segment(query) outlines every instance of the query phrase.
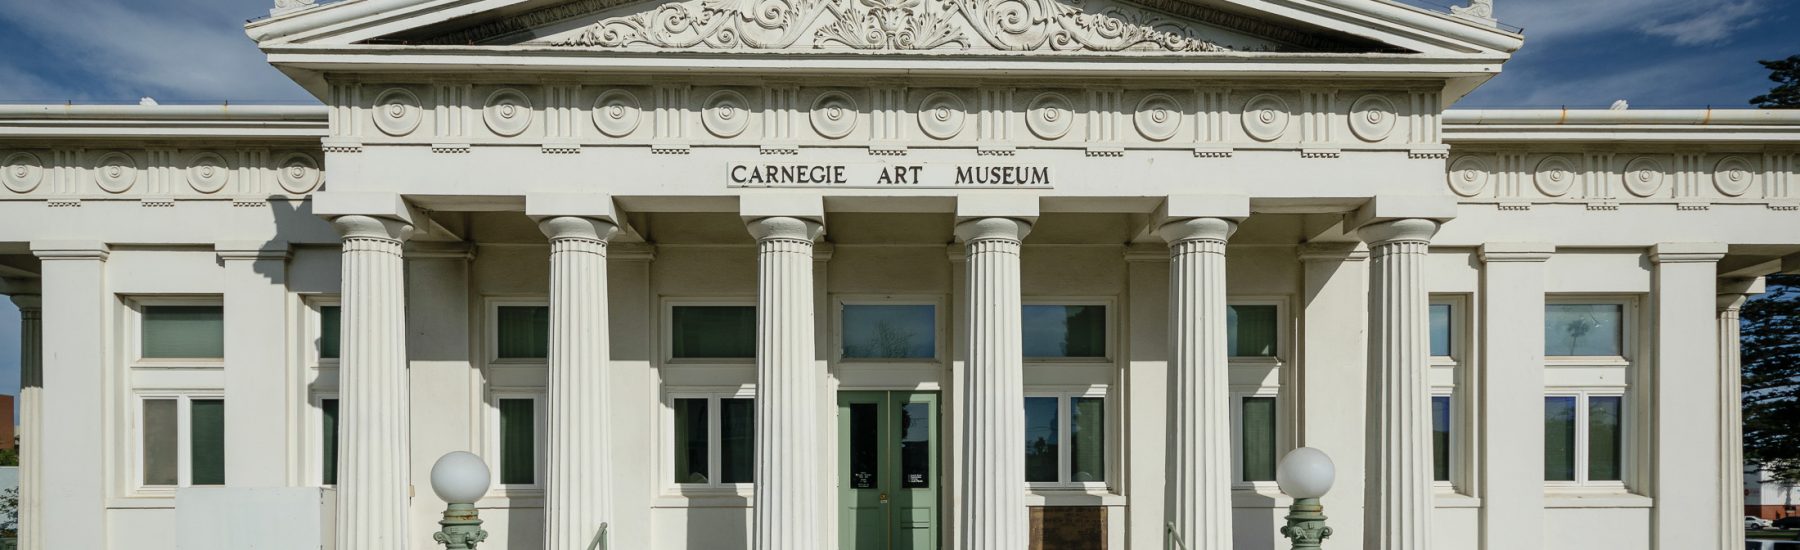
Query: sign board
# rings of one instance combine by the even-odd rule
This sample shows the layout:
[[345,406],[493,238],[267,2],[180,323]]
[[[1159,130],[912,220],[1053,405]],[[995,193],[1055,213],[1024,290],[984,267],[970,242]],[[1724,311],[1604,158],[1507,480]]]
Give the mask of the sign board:
[[731,163],[728,167],[728,187],[815,188],[880,188],[956,189],[969,188],[1023,188],[1046,189],[1053,187],[1053,173],[1048,165],[1007,165],[916,162],[911,163]]

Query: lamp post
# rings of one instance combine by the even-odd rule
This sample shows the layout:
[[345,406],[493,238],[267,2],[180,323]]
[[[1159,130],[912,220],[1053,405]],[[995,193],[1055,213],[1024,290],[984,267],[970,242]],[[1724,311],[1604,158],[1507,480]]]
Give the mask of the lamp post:
[[447,550],[472,550],[487,537],[487,532],[481,529],[482,522],[479,518],[474,503],[487,493],[490,483],[490,473],[486,464],[476,455],[461,450],[443,455],[434,465],[430,474],[432,488],[436,494],[449,504],[440,522],[441,530],[434,534],[434,540],[444,545]]
[[1318,549],[1324,539],[1332,535],[1332,529],[1324,524],[1327,517],[1323,513],[1319,499],[1328,492],[1335,478],[1335,466],[1325,453],[1315,448],[1303,447],[1290,452],[1281,460],[1277,470],[1277,481],[1282,491],[1294,499],[1286,519],[1288,524],[1279,530],[1283,536],[1293,540],[1293,550]]

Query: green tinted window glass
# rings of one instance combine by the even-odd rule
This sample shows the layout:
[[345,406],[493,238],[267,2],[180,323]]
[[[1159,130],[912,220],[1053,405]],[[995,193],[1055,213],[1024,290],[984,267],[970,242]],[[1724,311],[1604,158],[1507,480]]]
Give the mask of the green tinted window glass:
[[1619,304],[1550,304],[1546,306],[1545,356],[1622,356],[1622,339],[1623,306]]
[[1450,481],[1451,447],[1451,398],[1447,396],[1434,396],[1431,400],[1433,429],[1433,469],[1435,481]]
[[1104,399],[1095,397],[1078,397],[1071,399],[1071,473],[1070,480],[1074,482],[1105,482],[1105,422]]
[[931,305],[844,305],[842,313],[841,335],[843,343],[842,356],[848,359],[935,358],[935,307]]
[[1059,482],[1058,470],[1059,464],[1059,441],[1058,399],[1053,397],[1026,397],[1025,402],[1025,436],[1024,447],[1026,467],[1026,480],[1030,482]]
[[1227,339],[1228,355],[1234,357],[1272,357],[1276,355],[1279,322],[1277,318],[1277,307],[1272,305],[1233,305],[1228,307],[1228,332]]
[[1034,358],[1098,358],[1106,356],[1106,313],[1104,305],[1027,305],[1023,307],[1022,327],[1023,356]]
[[337,306],[321,306],[320,310],[320,331],[318,343],[319,358],[324,359],[334,359],[339,358],[341,333],[341,308]]
[[535,402],[531,399],[499,399],[500,431],[500,483],[510,485],[529,485],[535,483],[536,448],[535,437]]
[[1593,481],[1622,481],[1622,397],[1617,396],[1589,397],[1588,418],[1588,480]]
[[756,350],[756,312],[754,306],[679,306],[672,308],[671,331],[673,358],[754,358]]
[[322,455],[321,459],[322,469],[322,485],[336,485],[338,470],[338,435],[339,401],[335,399],[322,399],[320,403],[322,422],[321,428],[322,440]]
[[1272,397],[1245,397],[1243,401],[1242,419],[1243,417],[1241,458],[1243,481],[1271,481],[1275,479],[1276,454],[1276,399]]
[[549,333],[549,306],[504,306],[498,308],[498,357],[528,359],[548,357]]
[[1429,310],[1430,352],[1432,356],[1447,357],[1452,355],[1452,337],[1453,331],[1452,306],[1448,304],[1431,304]]
[[721,470],[720,483],[754,483],[754,456],[755,448],[754,425],[754,401],[750,399],[720,399],[720,442],[721,449],[720,464]]
[[1575,481],[1576,431],[1576,398],[1568,396],[1553,396],[1545,398],[1545,481]]
[[190,402],[190,425],[191,481],[193,485],[225,485],[225,412],[223,399],[195,399]]
[[145,306],[142,310],[142,357],[147,358],[172,358],[187,359],[223,357],[223,315],[221,306],[172,306]]
[[701,484],[708,483],[708,400],[701,398],[674,399],[674,457],[675,461],[674,474],[677,483]]
[[143,461],[143,485],[173,486],[179,483],[179,435],[178,402],[174,399],[145,399],[143,403],[142,433]]

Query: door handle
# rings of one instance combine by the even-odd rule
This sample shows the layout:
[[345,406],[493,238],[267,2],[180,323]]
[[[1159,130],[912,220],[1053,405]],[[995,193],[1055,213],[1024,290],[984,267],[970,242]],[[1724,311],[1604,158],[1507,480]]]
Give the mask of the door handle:
[[879,502],[884,503],[884,504],[888,502],[889,498],[888,494],[884,492],[879,495]]

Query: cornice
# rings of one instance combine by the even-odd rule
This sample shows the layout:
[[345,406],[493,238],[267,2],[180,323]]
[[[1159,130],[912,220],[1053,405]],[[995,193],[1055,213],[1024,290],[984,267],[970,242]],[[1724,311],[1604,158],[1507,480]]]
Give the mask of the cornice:
[[222,260],[247,260],[251,261],[266,260],[274,260],[287,261],[291,256],[289,243],[279,241],[269,242],[249,242],[229,241],[216,243],[214,247],[217,256]]
[[301,142],[316,147],[318,139],[328,134],[327,107],[306,105],[202,106],[73,105],[49,104],[45,105],[0,105],[0,138],[178,139],[247,138]]
[[1555,245],[1548,243],[1524,243],[1491,242],[1482,244],[1478,252],[1479,259],[1485,263],[1518,262],[1545,262],[1555,254]]
[[1684,263],[1715,263],[1724,257],[1728,252],[1728,246],[1723,243],[1659,243],[1651,248],[1649,255],[1651,262],[1657,264]]
[[56,240],[54,241],[33,241],[30,245],[33,254],[41,260],[94,260],[105,261],[110,255],[110,246],[104,242],[89,240]]

